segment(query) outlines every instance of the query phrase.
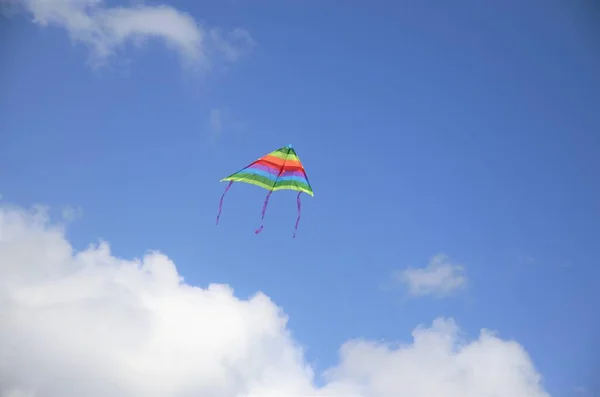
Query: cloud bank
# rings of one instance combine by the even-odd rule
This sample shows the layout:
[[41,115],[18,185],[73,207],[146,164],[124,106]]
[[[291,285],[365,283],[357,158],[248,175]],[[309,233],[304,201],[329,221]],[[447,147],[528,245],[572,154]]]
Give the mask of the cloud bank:
[[548,397],[541,384],[540,377],[524,349],[517,342],[504,340],[484,329],[476,340],[465,340],[453,319],[437,318],[429,327],[419,326],[413,331],[411,343],[390,345],[364,340],[354,340],[341,345],[339,364],[323,373],[324,386],[316,386],[316,376],[288,331],[285,313],[264,294],[259,293],[248,299],[239,299],[228,285],[214,284],[201,288],[186,284],[169,258],[160,252],[150,252],[140,259],[116,258],[105,241],[76,252],[66,238],[64,227],[50,221],[43,208],[27,210],[0,204],[0,395],[4,397],[189,397],[193,396],[236,397]]
[[421,268],[407,268],[395,274],[395,278],[406,286],[410,295],[417,296],[433,295],[438,296],[446,296],[465,287],[468,279],[463,275],[465,267],[451,263],[446,255],[440,254],[433,257],[425,267]]
[[235,61],[250,50],[255,44],[248,32],[241,28],[237,28],[230,32],[225,32],[217,28],[206,29],[199,25],[191,15],[166,5],[148,5],[140,3],[130,6],[107,6],[104,0],[3,0],[26,10],[33,17],[33,21],[43,26],[57,26],[65,29],[73,41],[87,45],[91,51],[91,63],[96,67],[104,65],[108,60],[127,44],[140,45],[149,39],[158,39],[179,54],[182,61],[187,65],[207,65],[208,54],[218,54],[226,61]]

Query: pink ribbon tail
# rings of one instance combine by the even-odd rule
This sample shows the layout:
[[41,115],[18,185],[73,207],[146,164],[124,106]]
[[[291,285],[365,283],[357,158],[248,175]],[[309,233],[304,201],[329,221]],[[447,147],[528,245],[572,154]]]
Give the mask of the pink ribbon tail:
[[298,214],[295,226],[293,237],[294,239],[296,236],[296,234],[298,227],[301,215],[301,201],[300,196],[302,192],[299,192],[297,196],[297,206]]
[[222,210],[223,201],[226,194],[232,185],[234,181],[230,181],[222,195],[220,199],[219,206],[219,211],[216,220],[216,224],[218,225],[220,217]]
[[272,193],[272,189],[267,195],[264,202],[262,210],[261,221],[260,227],[256,230],[255,229],[255,234],[259,234],[263,229],[263,222],[265,215],[269,199]]

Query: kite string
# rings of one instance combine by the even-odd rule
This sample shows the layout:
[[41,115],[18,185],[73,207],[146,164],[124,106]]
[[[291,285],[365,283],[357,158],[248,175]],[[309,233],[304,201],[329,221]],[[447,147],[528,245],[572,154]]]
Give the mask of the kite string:
[[295,226],[293,237],[294,239],[296,236],[296,234],[298,227],[301,215],[301,199],[300,197],[302,192],[298,192],[297,199],[297,206],[298,214]]
[[265,215],[269,199],[273,191],[274,190],[270,190],[266,197],[263,205],[261,219],[261,223],[259,229],[255,230],[255,234],[259,234],[263,229],[263,222]]
[[226,194],[232,185],[234,181],[232,180],[231,180],[225,189],[220,199],[219,206],[219,211],[216,220],[216,224],[218,225],[220,217],[222,210],[223,201]]

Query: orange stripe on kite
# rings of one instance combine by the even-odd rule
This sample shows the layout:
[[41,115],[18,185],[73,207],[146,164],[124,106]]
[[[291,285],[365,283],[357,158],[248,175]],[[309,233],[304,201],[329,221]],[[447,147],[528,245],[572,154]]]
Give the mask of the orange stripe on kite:
[[257,163],[261,163],[263,161],[272,165],[279,167],[282,167],[285,163],[285,169],[289,168],[287,167],[294,168],[303,168],[301,163],[299,161],[295,160],[291,160],[289,159],[285,160],[275,156],[267,155],[258,160]]

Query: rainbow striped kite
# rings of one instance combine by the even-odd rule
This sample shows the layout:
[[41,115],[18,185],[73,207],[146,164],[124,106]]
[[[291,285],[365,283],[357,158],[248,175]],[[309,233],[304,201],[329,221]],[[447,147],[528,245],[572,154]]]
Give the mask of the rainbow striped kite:
[[295,151],[290,144],[264,156],[237,172],[221,180],[221,182],[230,181],[221,197],[219,207],[219,211],[216,222],[218,224],[222,209],[223,199],[233,183],[234,182],[242,182],[256,185],[269,190],[264,202],[262,210],[261,225],[255,232],[257,234],[261,232],[263,228],[263,222],[269,199],[273,191],[282,190],[291,190],[298,191],[297,200],[298,215],[295,226],[293,238],[295,238],[301,214],[301,204],[300,195],[304,193],[314,196],[314,194],[303,166]]

